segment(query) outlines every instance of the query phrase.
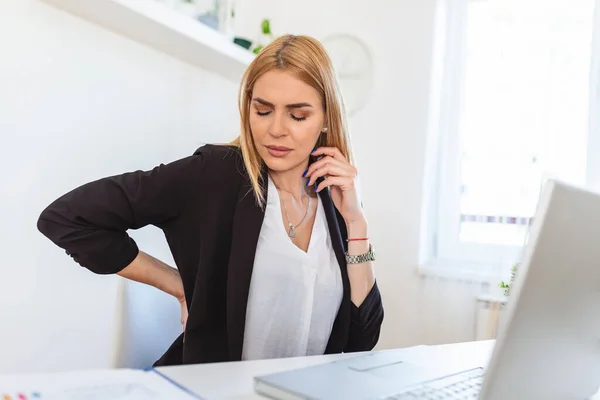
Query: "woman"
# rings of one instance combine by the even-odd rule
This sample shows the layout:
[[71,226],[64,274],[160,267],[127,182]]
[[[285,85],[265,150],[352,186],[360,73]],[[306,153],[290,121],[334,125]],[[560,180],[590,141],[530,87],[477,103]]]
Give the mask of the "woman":
[[[240,89],[241,135],[231,144],[202,146],[192,156],[146,171],[131,172],[88,183],[62,196],[41,213],[37,228],[81,265],[98,274],[115,274],[156,287],[176,297],[181,305],[184,332],[154,365],[164,365],[243,360],[370,350],[377,344],[384,313],[372,266],[374,257],[367,233],[367,224],[355,185],[357,170],[353,167],[341,97],[328,56],[318,41],[308,37],[291,35],[280,38],[264,48],[247,69]],[[126,231],[152,224],[163,230],[178,269],[174,269],[140,250]]]

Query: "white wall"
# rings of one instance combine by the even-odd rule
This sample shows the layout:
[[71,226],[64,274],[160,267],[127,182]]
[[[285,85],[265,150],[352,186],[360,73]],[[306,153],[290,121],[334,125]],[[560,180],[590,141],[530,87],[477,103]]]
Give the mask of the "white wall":
[[[141,168],[187,155],[203,142],[227,140],[237,134],[236,85],[203,72],[33,0],[1,0],[0,5],[0,129],[4,152],[0,160],[3,188],[0,203],[0,244],[3,258],[0,267],[0,371],[41,371],[103,366],[109,365],[117,282],[116,277],[98,277],[82,269],[36,231],[35,223],[40,211],[55,198],[76,185],[101,176]],[[350,121],[362,179],[363,195],[371,227],[371,235],[378,250],[377,273],[387,312],[379,348],[468,340],[472,338],[473,295],[480,289],[470,283],[420,278],[417,273],[430,82],[435,0],[350,0],[306,1],[295,4],[271,0],[238,2],[237,20],[238,34],[256,34],[262,17],[271,17],[275,33],[305,33],[320,37],[330,33],[352,32],[368,43],[374,55],[375,77],[370,103]],[[170,260],[163,238],[151,228],[134,233],[143,248],[166,261]]]
[[[229,140],[237,134],[236,84],[179,62],[35,0],[1,0],[0,5],[0,120],[2,192],[0,199],[0,343],[0,372],[41,371],[108,366],[113,332],[117,276],[99,277],[80,267],[36,230],[36,220],[42,209],[59,195],[89,180],[134,169],[143,169],[189,155],[204,142]],[[171,260],[163,239],[157,230],[148,229],[134,233],[141,247],[167,261]]]
[[423,201],[423,189],[428,125],[436,10],[436,0],[309,0],[293,5],[286,1],[258,0],[237,3],[236,20],[236,34],[256,39],[262,18],[270,18],[273,31],[277,35],[288,33],[311,35],[320,38],[337,33],[351,33],[362,39],[371,48],[375,68],[373,89],[366,107],[349,120],[360,174],[364,203],[370,224],[370,233],[377,250],[376,273],[383,296],[386,315],[379,348],[400,347],[423,343],[440,343],[471,340],[473,336],[474,295],[481,289],[480,285],[433,278],[421,278],[417,272]]

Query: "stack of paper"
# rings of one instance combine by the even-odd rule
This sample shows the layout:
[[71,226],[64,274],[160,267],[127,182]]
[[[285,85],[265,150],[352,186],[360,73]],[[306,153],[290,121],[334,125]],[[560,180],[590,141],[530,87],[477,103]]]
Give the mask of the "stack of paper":
[[122,400],[162,399],[177,400],[188,400],[200,398],[173,382],[154,370],[114,369],[116,370],[95,370],[42,374],[20,374],[0,375],[0,400],[111,400],[115,399]]

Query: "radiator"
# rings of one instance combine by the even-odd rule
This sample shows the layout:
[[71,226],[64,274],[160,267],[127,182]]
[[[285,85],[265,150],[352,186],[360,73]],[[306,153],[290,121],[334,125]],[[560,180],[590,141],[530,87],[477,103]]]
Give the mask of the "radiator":
[[475,312],[474,335],[474,340],[485,340],[496,339],[497,333],[502,321],[502,316],[506,308],[506,298],[502,297],[486,296],[482,295],[475,298]]

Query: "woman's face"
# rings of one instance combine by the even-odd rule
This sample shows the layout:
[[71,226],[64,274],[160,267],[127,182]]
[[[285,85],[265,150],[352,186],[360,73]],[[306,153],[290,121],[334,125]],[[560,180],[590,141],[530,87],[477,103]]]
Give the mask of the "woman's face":
[[260,77],[254,85],[250,110],[250,127],[256,148],[269,169],[278,172],[288,171],[304,164],[312,151],[325,125],[325,115],[318,93],[314,88],[300,80],[290,73],[282,70],[271,70]]

